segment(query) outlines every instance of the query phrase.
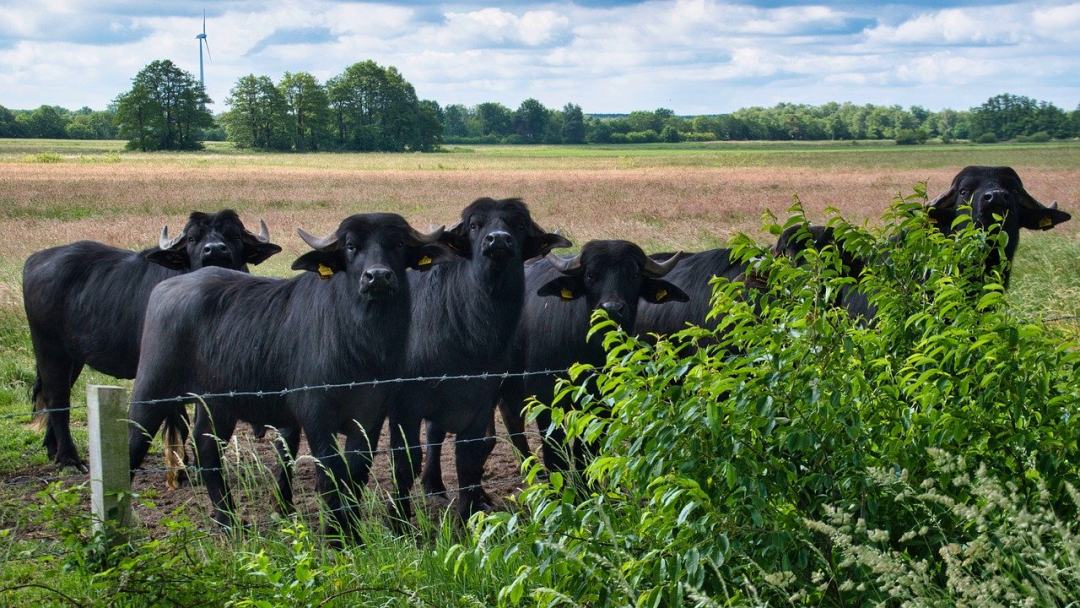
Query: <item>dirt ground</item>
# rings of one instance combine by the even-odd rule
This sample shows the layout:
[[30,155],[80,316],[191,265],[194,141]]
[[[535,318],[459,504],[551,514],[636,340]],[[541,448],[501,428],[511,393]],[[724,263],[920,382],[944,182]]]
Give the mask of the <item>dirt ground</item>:
[[[273,495],[278,458],[272,443],[276,434],[271,430],[261,439],[255,438],[249,426],[241,424],[224,453],[228,479],[244,523],[257,527],[267,525],[277,516],[276,501]],[[179,489],[169,490],[166,486],[163,457],[159,449],[148,454],[144,469],[136,472],[132,489],[138,498],[134,501],[135,516],[151,536],[166,531],[162,520],[183,513],[208,530],[212,528],[210,502],[203,487],[198,483],[183,483]],[[20,513],[19,521],[6,521],[2,527],[11,527],[17,539],[46,539],[51,536],[44,524],[31,516],[41,503],[36,494],[50,481],[59,481],[66,485],[89,484],[88,474],[69,469],[61,470],[53,464],[29,468],[10,474],[0,486],[0,513],[7,513],[6,520]],[[505,508],[505,500],[522,488],[519,460],[508,440],[503,421],[496,419],[496,446],[486,464],[483,480],[484,489],[494,499],[496,508]],[[307,447],[306,441],[302,441],[293,485],[297,512],[314,524],[317,520],[320,503],[315,493],[316,465]],[[433,518],[442,517],[453,504],[458,486],[451,434],[445,443],[441,459],[444,483],[448,491],[446,496],[425,496],[417,478],[412,495],[418,509],[423,508]],[[390,443],[387,429],[384,425],[368,486],[380,502],[387,503],[392,492],[392,473],[387,449]],[[539,453],[539,439],[534,429],[529,429],[527,437],[534,452]],[[84,507],[90,509],[88,492]]]

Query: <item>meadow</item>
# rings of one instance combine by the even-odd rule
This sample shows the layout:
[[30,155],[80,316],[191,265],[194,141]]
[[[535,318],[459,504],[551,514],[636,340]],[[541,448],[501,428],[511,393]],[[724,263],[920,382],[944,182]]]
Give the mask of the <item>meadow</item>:
[[[24,140],[0,140],[0,371],[0,416],[29,413],[28,389],[33,380],[33,360],[22,307],[21,264],[35,250],[88,238],[131,249],[154,245],[163,222],[178,230],[191,209],[235,208],[250,226],[264,218],[283,251],[254,272],[287,277],[290,262],[306,248],[294,232],[297,226],[316,234],[328,232],[347,214],[378,210],[399,212],[420,228],[454,224],[459,209],[478,196],[522,196],[544,228],[558,228],[579,246],[590,239],[623,238],[638,242],[647,250],[695,250],[726,245],[739,232],[766,243],[772,237],[763,230],[763,216],[784,217],[796,196],[812,219],[824,221],[834,209],[850,221],[874,226],[893,198],[925,180],[930,197],[945,189],[958,169],[971,164],[1010,165],[1019,172],[1028,190],[1043,202],[1059,201],[1062,208],[1075,214],[1080,204],[1080,143],[897,146],[866,142],[805,144],[764,142],[617,146],[452,146],[433,154],[253,153],[215,142],[196,153],[134,153],[123,151],[123,142]],[[1064,344],[1076,339],[1080,309],[1080,218],[1047,233],[1024,232],[1007,298],[1011,309],[1027,319],[1049,319]],[[32,555],[59,542],[35,520],[41,483],[21,483],[37,477],[86,479],[48,466],[38,434],[27,428],[27,416],[0,418],[0,533],[16,538],[0,571],[14,578],[30,577],[30,571],[16,564],[20,550]],[[200,518],[208,506],[202,492],[184,493],[182,499],[163,497],[156,488],[144,486],[146,497]],[[369,567],[386,569],[403,558],[426,567],[433,556],[402,549],[376,550]],[[82,402],[86,383],[116,383],[87,369],[73,391],[73,400]],[[84,413],[75,411],[76,438],[85,454]],[[451,542],[446,527],[432,524],[434,544]],[[512,471],[515,463],[501,447],[500,472]]]

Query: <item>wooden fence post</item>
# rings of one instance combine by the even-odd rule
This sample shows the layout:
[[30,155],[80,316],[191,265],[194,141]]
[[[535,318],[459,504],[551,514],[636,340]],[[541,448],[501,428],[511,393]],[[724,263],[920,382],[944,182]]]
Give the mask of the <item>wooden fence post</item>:
[[130,475],[128,445],[128,414],[129,398],[127,390],[113,386],[88,385],[87,392],[90,474],[92,498],[92,512],[94,529],[110,531],[130,525],[132,518],[130,499]]

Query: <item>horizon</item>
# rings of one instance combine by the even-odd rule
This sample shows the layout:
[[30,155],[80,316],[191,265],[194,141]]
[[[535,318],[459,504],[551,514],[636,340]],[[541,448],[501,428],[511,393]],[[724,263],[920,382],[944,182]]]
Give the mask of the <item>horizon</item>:
[[[270,4],[235,0],[206,4],[210,60],[205,63],[206,87],[216,114],[224,111],[228,90],[248,72],[278,80],[285,71],[309,71],[323,82],[352,63],[368,59],[397,68],[422,97],[446,105],[496,101],[512,108],[531,96],[550,108],[577,102],[587,114],[621,114],[665,106],[679,115],[725,114],[744,107],[793,103],[817,105],[828,102],[968,109],[1003,91],[1046,101],[1068,111],[1077,108],[1080,93],[1080,2],[907,2],[868,6],[851,2],[710,2],[703,0],[668,2],[513,2],[506,8],[474,3],[364,3],[331,2]],[[202,28],[202,6],[177,1],[148,6],[128,0],[96,4],[81,0],[60,0],[47,3],[0,2],[8,18],[0,26],[0,104],[13,109],[31,109],[43,105],[104,109],[149,61],[167,58],[197,77],[199,68],[196,35]]]

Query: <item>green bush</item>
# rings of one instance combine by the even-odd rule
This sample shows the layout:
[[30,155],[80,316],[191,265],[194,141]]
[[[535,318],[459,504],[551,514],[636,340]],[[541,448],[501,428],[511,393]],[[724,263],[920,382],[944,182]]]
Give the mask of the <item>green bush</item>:
[[981,144],[988,144],[997,143],[998,141],[997,137],[991,132],[987,132],[982,134],[975,138],[974,142]]
[[928,137],[925,131],[912,129],[897,129],[895,136],[895,143],[898,145],[913,145],[925,143]]
[[[550,411],[570,440],[581,439],[595,447],[595,457],[581,474],[553,474],[542,484],[535,462],[528,471],[532,485],[519,497],[520,511],[476,516],[469,539],[446,556],[456,571],[474,576],[511,566],[518,575],[496,598],[503,605],[657,605],[773,603],[856,605],[888,602],[887,588],[875,584],[875,572],[852,566],[843,546],[807,522],[827,521],[837,513],[851,514],[861,530],[883,530],[873,541],[924,569],[931,581],[949,577],[950,562],[936,559],[960,538],[972,538],[971,520],[943,510],[932,531],[911,542],[908,534],[927,526],[923,513],[898,500],[881,476],[919,480],[941,489],[954,504],[978,503],[978,488],[954,482],[954,473],[935,466],[930,454],[943,451],[979,465],[986,478],[1008,483],[1020,504],[1075,514],[1069,486],[1077,482],[1080,355],[1039,324],[1016,319],[1005,306],[999,271],[985,271],[986,256],[1005,241],[1002,233],[962,226],[949,238],[930,225],[924,213],[925,191],[921,186],[914,196],[894,202],[884,230],[872,233],[834,217],[830,222],[843,249],[872,262],[861,278],[849,277],[835,246],[808,250],[796,261],[777,259],[744,238],[734,248],[768,284],[750,295],[741,283],[715,282],[711,328],[691,328],[655,344],[619,333],[610,321],[598,319],[609,353],[605,368],[578,367],[556,396],[573,399],[576,409]],[[872,324],[851,317],[838,303],[840,294],[857,286],[878,310]],[[794,216],[772,232],[807,221],[798,207]],[[940,590],[954,602],[964,598],[952,588]]]
[[1019,135],[1014,138],[1014,141],[1021,143],[1043,143],[1051,141],[1052,138],[1050,134],[1045,131],[1039,131],[1029,135]]

